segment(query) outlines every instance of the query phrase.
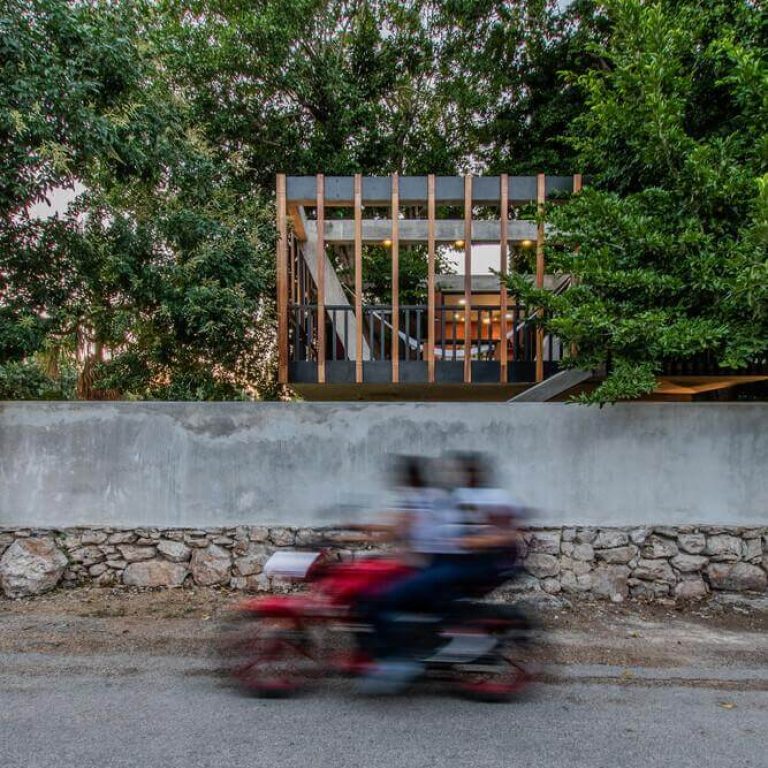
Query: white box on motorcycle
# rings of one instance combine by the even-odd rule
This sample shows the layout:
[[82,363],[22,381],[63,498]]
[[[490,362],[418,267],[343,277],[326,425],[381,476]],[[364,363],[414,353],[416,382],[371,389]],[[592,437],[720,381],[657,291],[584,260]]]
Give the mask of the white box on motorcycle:
[[286,578],[301,579],[306,577],[310,569],[321,556],[318,552],[295,551],[289,550],[282,550],[272,554],[264,566],[264,573],[269,577],[276,576]]

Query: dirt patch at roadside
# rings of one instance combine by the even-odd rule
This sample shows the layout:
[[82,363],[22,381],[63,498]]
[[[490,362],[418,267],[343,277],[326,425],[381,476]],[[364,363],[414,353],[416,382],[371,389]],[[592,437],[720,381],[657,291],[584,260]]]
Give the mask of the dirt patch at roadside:
[[[546,662],[668,667],[698,664],[768,666],[768,598],[744,598],[736,596],[718,596],[700,603],[625,603],[552,601],[536,610],[542,632],[536,656]],[[23,653],[111,654],[137,652],[178,656],[210,656],[218,625],[233,606],[243,599],[242,593],[212,588],[185,588],[144,591],[128,588],[82,588],[59,591],[35,598],[17,601],[0,599],[0,652]]]

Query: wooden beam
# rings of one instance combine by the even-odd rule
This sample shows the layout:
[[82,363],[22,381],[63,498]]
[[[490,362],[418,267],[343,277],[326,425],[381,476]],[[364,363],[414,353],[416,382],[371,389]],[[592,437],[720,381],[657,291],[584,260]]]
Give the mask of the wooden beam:
[[354,178],[354,206],[355,228],[354,259],[355,301],[356,331],[356,383],[362,383],[363,379],[363,320],[362,297],[362,174],[356,174]]
[[428,206],[427,240],[428,248],[428,307],[427,330],[427,360],[428,382],[431,384],[435,382],[435,365],[434,354],[435,332],[435,219],[436,212],[435,197],[435,175],[431,173],[428,177]]
[[391,204],[392,226],[391,262],[392,278],[391,288],[392,298],[392,313],[391,362],[391,371],[392,383],[399,383],[399,242],[399,194],[398,175],[395,171],[391,178]]
[[303,242],[307,241],[307,236],[304,225],[304,221],[301,212],[300,207],[296,205],[288,205],[288,215],[290,216],[293,226],[293,230],[297,239]]
[[[537,174],[537,212],[538,216],[536,250],[536,287],[541,290],[544,285],[545,266],[544,253],[544,225],[543,218],[546,199],[546,179],[545,174]],[[535,369],[535,382],[541,382],[544,378],[544,363],[543,359],[544,343],[544,331],[542,327],[537,327],[535,339],[536,360]],[[538,316],[542,317],[542,310],[538,310]]]
[[317,241],[316,239],[317,270],[317,383],[325,383],[325,364],[326,344],[325,321],[325,271],[324,208],[324,174],[317,174],[316,180]]
[[278,239],[277,244],[277,302],[278,324],[278,379],[281,384],[288,384],[288,310],[288,234],[286,200],[286,174],[278,174],[276,181],[276,210]]
[[[572,193],[577,194],[581,192],[583,187],[583,179],[582,174],[574,174],[573,178]],[[571,343],[569,350],[569,356],[574,359],[578,354],[578,347],[575,343]],[[572,276],[572,287],[578,284],[578,278]],[[578,247],[576,249],[578,253]]]
[[508,266],[508,209],[509,205],[508,190],[508,175],[502,174],[500,184],[500,274],[501,278],[500,295],[500,383],[505,384],[508,378],[508,362],[507,321],[506,316],[508,309],[508,299],[506,281]]
[[471,383],[471,248],[472,226],[472,175],[467,173],[464,177],[464,267],[465,271],[464,284],[464,383]]

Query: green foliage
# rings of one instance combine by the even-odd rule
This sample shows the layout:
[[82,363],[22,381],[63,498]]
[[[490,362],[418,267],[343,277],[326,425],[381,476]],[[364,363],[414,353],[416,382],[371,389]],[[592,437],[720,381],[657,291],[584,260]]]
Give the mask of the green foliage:
[[[514,289],[547,307],[549,328],[579,348],[573,365],[610,364],[610,377],[591,399],[601,402],[642,395],[670,360],[709,354],[723,366],[738,368],[765,353],[768,334],[768,78],[766,13],[759,4],[688,0],[576,0],[564,7],[553,0],[406,0],[288,0],[256,3],[243,0],[7,0],[0,8],[0,373],[4,395],[196,399],[281,396],[274,380],[273,186],[275,173],[450,173],[471,169],[513,173],[585,171],[594,177],[586,192],[550,213],[557,232],[548,243],[549,265],[576,278],[578,287],[558,297],[535,292],[524,280]],[[422,301],[426,266],[424,248],[400,250],[401,301]],[[385,302],[390,292],[390,251],[372,247],[364,260],[367,299]],[[34,217],[31,207],[63,191],[80,193],[67,212],[51,218]],[[518,268],[530,267],[531,251],[518,253]],[[336,253],[342,270],[349,254]]]
[[[235,151],[209,145],[198,124],[199,115],[176,86],[166,59],[169,40],[157,3],[68,2],[60,0],[11,1],[0,14],[4,58],[0,82],[0,145],[9,150],[0,160],[0,363],[27,362],[7,369],[10,382],[27,376],[31,384],[7,389],[32,395],[43,386],[31,358],[48,342],[68,351],[79,372],[77,387],[80,397],[237,398],[275,392],[265,362],[274,335],[270,316],[273,279],[274,225],[271,203],[243,182]],[[64,215],[40,220],[29,208],[61,188],[86,187]]]
[[670,363],[706,354],[724,368],[742,369],[768,352],[768,240],[766,236],[768,172],[768,25],[765,12],[750,4],[612,0],[606,6],[613,29],[608,45],[594,51],[606,63],[575,78],[586,95],[587,109],[576,122],[574,142],[585,168],[595,173],[593,187],[550,214],[556,232],[547,249],[550,268],[576,277],[577,287],[556,298],[532,291],[518,280],[515,288],[548,309],[547,326],[579,351],[570,364],[584,368],[608,363],[609,377],[587,400],[599,403],[636,397],[653,389],[656,376]]

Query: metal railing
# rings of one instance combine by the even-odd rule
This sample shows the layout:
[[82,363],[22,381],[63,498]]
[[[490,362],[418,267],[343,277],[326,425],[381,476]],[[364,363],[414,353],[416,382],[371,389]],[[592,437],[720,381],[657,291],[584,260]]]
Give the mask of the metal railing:
[[[434,314],[434,360],[461,362],[465,356],[465,308],[457,305],[437,305]],[[407,362],[426,361],[429,323],[427,305],[415,304],[399,306],[397,330],[397,355],[399,360]],[[357,341],[355,311],[352,305],[325,305],[326,347],[322,357],[327,361],[353,360]],[[482,305],[470,307],[470,329],[469,348],[471,360],[490,361],[499,359],[500,345],[505,343],[501,336],[501,317],[499,307]],[[391,360],[393,350],[392,337],[395,332],[392,305],[367,304],[362,306],[362,336],[365,341],[363,360]],[[316,361],[318,356],[317,343],[318,305],[313,303],[289,305],[290,359],[295,362]],[[536,327],[520,302],[511,302],[506,312],[506,340],[509,362],[531,362],[535,360],[535,341]],[[557,361],[563,358],[563,344],[555,337],[547,334],[544,345],[544,360]]]

